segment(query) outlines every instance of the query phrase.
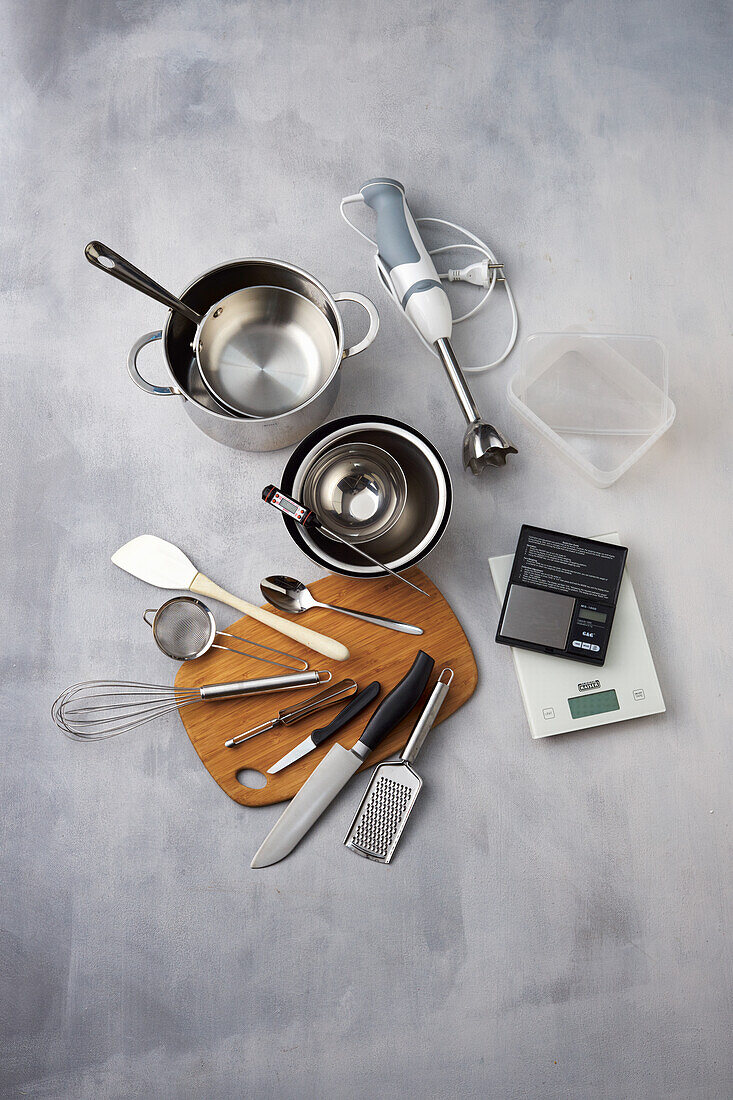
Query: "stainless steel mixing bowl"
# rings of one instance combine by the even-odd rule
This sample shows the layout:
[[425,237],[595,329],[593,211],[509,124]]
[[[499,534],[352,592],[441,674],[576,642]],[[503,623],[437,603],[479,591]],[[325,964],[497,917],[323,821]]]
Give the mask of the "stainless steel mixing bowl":
[[[281,484],[283,491],[299,499],[310,469],[328,449],[346,444],[372,444],[386,450],[402,467],[408,485],[405,506],[397,522],[385,533],[368,543],[369,554],[397,571],[406,569],[422,560],[439,542],[448,524],[452,506],[452,486],[447,466],[431,442],[409,425],[390,418],[375,416],[354,416],[335,420],[318,428],[305,438],[292,454],[282,475]],[[322,533],[305,529],[284,516],[284,522],[292,538],[314,562],[343,575],[366,578],[383,576],[378,567],[369,565],[354,551],[330,539]]]
[[303,481],[302,502],[317,514],[327,527],[337,535],[359,544],[373,540],[389,531],[399,519],[404,509],[407,496],[407,485],[404,472],[394,457],[385,449],[372,444],[351,442],[326,448],[311,466]]

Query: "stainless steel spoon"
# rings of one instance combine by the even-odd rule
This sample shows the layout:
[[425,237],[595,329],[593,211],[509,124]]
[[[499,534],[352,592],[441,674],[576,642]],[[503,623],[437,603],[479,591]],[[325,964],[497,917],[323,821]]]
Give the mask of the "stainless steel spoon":
[[378,626],[413,635],[422,635],[424,630],[415,626],[398,622],[390,619],[317,601],[306,586],[295,578],[279,575],[272,575],[261,582],[260,589],[265,599],[277,609],[290,613],[298,614],[315,607],[333,610]]

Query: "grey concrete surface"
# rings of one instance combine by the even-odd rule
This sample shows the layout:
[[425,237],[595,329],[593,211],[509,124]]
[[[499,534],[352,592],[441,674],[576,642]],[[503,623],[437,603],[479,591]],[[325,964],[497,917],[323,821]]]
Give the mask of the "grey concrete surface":
[[[5,0],[0,7],[5,104],[0,116],[2,160],[3,500],[2,820],[2,1095],[11,1097],[342,1098],[723,1099],[733,1094],[731,1041],[730,312],[730,4],[673,0],[556,0],[224,3],[219,0]],[[175,289],[212,264],[240,255],[282,256],[310,269],[331,287],[371,293],[382,312],[382,331],[372,349],[345,367],[336,414],[371,411],[402,416],[436,441],[456,480],[455,519],[426,568],[452,601],[474,645],[481,676],[478,694],[423,750],[423,802],[390,869],[355,859],[339,843],[360,792],[351,787],[288,860],[266,871],[250,871],[250,858],[281,809],[247,810],[232,803],[205,773],[177,718],[104,744],[73,745],[51,726],[48,707],[65,684],[95,675],[169,680],[173,667],[154,651],[139,614],[157,595],[110,565],[109,554],[132,535],[151,530],[183,546],[214,578],[252,598],[267,571],[317,576],[257,498],[287,457],[229,452],[197,433],[176,400],[147,397],[130,384],[123,361],[134,338],[159,324],[164,311],[88,267],[82,248],[91,237],[108,242]],[[512,414],[503,393],[519,356],[475,384],[480,402],[521,448],[507,469],[475,481],[459,469],[460,416],[441,374],[376,286],[370,250],[339,221],[338,198],[383,172],[405,180],[416,212],[442,214],[483,234],[508,265],[521,313],[521,335],[579,324],[591,330],[654,333],[668,345],[677,424],[641,464],[607,492],[588,485]],[[669,709],[665,716],[539,743],[530,740],[508,651],[492,643],[497,613],[485,558],[511,550],[523,521],[583,533],[621,531]],[[505,308],[498,300],[455,340],[465,362],[485,360],[504,340]],[[162,380],[162,364],[152,348],[145,369]]]

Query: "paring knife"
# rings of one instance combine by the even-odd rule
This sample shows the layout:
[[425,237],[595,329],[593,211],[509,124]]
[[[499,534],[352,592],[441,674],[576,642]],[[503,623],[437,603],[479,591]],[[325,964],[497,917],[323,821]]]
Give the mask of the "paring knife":
[[289,804],[255,855],[251,865],[254,868],[267,866],[279,861],[289,854],[359,768],[366,758],[415,706],[427,685],[434,663],[433,658],[423,651],[419,651],[409,671],[376,709],[360,738],[351,750],[337,744],[333,746]]
[[381,685],[378,681],[374,681],[356,695],[332,720],[327,726],[315,730],[288,753],[267,769],[267,774],[275,774],[308,754],[320,745],[329,737],[340,730],[346,725],[373,701],[378,695],[381,689]]

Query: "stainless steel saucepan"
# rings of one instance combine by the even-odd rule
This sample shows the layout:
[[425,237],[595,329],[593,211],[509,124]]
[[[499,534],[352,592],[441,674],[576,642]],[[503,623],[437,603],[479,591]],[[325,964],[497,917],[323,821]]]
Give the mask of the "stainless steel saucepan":
[[[138,387],[157,396],[177,395],[186,399],[186,412],[208,436],[237,449],[262,451],[279,449],[297,441],[325,419],[335,402],[340,385],[339,368],[343,360],[365,349],[375,338],[379,323],[377,311],[369,300],[356,293],[330,294],[315,278],[290,264],[268,259],[238,260],[213,269],[196,279],[178,299],[96,241],[87,247],[87,257],[93,264],[169,306],[171,311],[164,330],[146,334],[133,346],[128,359],[128,370]],[[142,347],[161,338],[172,386],[155,386],[143,379],[136,364]],[[371,321],[366,336],[358,344],[345,348],[342,321],[336,304],[342,301],[353,301],[365,308]]]

